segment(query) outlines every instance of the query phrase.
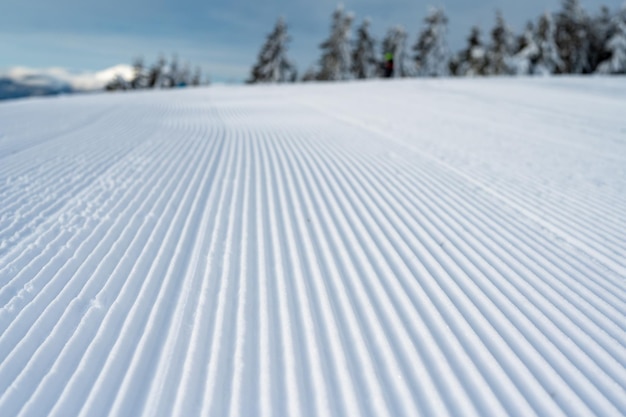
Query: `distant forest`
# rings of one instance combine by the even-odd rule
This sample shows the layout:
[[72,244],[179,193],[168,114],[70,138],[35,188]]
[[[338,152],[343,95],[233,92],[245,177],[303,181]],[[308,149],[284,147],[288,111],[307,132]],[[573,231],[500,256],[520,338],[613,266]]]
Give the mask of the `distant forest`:
[[178,58],[175,54],[169,62],[161,55],[156,62],[149,66],[145,65],[143,58],[137,58],[133,63],[133,75],[130,81],[118,75],[112,81],[108,83],[105,89],[109,91],[143,89],[166,88],[175,88],[191,86],[209,85],[208,77],[204,77],[200,67],[197,67],[192,71],[190,63],[184,63],[181,67]]
[[[339,6],[332,12],[329,36],[319,44],[320,58],[303,73],[299,74],[296,65],[288,56],[288,48],[291,38],[286,21],[280,17],[261,48],[246,83],[270,83],[349,80],[387,77],[398,78],[402,77],[497,76],[568,74],[626,74],[626,3],[616,11],[603,6],[593,15],[583,9],[579,0],[562,0],[561,9],[553,13],[547,12],[528,22],[520,33],[515,33],[508,25],[502,13],[496,10],[493,27],[485,32],[478,26],[472,27],[463,49],[454,53],[449,49],[447,39],[449,19],[443,9],[431,7],[423,21],[422,27],[412,42],[406,29],[400,25],[389,28],[382,40],[375,39],[371,32],[372,21],[364,19],[355,28],[355,15]],[[208,84],[199,67],[192,72],[189,64],[180,65],[175,55],[169,62],[162,56],[153,64],[147,67],[141,58],[135,59],[133,77],[131,81],[118,77],[107,85],[107,90],[119,90],[195,86]]]
[[332,15],[329,36],[320,45],[320,58],[300,76],[295,64],[288,56],[288,46],[291,39],[286,21],[280,17],[262,47],[247,82],[252,83],[273,83],[307,81],[329,81],[391,77],[496,76],[566,74],[626,74],[626,3],[618,10],[613,11],[604,5],[595,15],[585,11],[578,0],[563,0],[560,10],[554,13],[545,13],[527,24],[521,33],[513,33],[501,12],[496,12],[493,26],[486,34],[478,25],[471,28],[464,48],[455,53],[449,50],[447,39],[448,17],[443,9],[431,8],[424,19],[421,30],[410,45],[409,33],[401,26],[390,27],[381,42],[370,33],[371,21],[367,18],[354,28],[355,15],[339,6]]

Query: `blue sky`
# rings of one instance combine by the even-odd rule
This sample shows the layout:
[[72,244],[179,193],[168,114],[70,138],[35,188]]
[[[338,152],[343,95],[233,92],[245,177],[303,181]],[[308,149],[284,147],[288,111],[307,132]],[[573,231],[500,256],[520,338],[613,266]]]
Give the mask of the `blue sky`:
[[[215,81],[240,81],[246,77],[260,47],[279,15],[285,16],[293,39],[289,54],[296,62],[301,73],[318,58],[318,45],[328,34],[331,13],[338,4],[336,0],[105,0],[0,0],[0,68],[23,66],[38,68],[57,66],[78,70],[99,70],[121,63],[130,63],[135,56],[142,55],[149,64],[160,52],[170,57],[175,51],[180,58],[202,66]],[[444,6],[450,20],[449,41],[453,51],[461,47],[471,25],[479,24],[486,32],[493,23],[495,9],[501,9],[510,25],[519,31],[526,21],[547,10],[555,11],[559,8],[560,0],[484,0],[471,2],[462,0],[418,1],[403,0],[343,1],[345,9],[354,12],[358,24],[364,17],[371,17],[373,32],[379,37],[392,25],[401,24],[408,30],[410,45],[414,42],[429,5]],[[596,13],[602,4],[614,9],[620,6],[621,0],[581,0],[588,12]]]

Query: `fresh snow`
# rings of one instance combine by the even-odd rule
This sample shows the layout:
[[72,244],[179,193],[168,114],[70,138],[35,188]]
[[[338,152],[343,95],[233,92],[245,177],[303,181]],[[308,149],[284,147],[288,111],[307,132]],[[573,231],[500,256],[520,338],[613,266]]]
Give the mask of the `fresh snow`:
[[626,410],[626,78],[501,79],[384,81],[280,86],[243,86],[34,99],[0,103],[0,416],[521,416],[624,416]]

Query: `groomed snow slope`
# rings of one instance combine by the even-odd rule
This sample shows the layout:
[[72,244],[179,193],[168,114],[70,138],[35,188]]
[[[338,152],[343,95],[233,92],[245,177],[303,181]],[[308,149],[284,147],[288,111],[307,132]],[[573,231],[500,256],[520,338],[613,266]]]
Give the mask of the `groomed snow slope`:
[[626,78],[564,79],[438,80],[265,87],[215,87],[207,89],[37,99],[0,103],[0,416],[446,416],[623,416],[626,410]]

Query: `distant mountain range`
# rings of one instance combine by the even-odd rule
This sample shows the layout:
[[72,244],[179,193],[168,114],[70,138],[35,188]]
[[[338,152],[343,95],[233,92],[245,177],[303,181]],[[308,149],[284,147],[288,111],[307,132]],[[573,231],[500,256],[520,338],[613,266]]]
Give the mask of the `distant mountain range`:
[[119,65],[97,72],[75,72],[61,68],[35,69],[20,67],[15,67],[0,71],[0,100],[33,96],[40,96],[64,94],[102,90],[110,81],[119,76],[128,81],[132,80],[133,68],[127,65]]

